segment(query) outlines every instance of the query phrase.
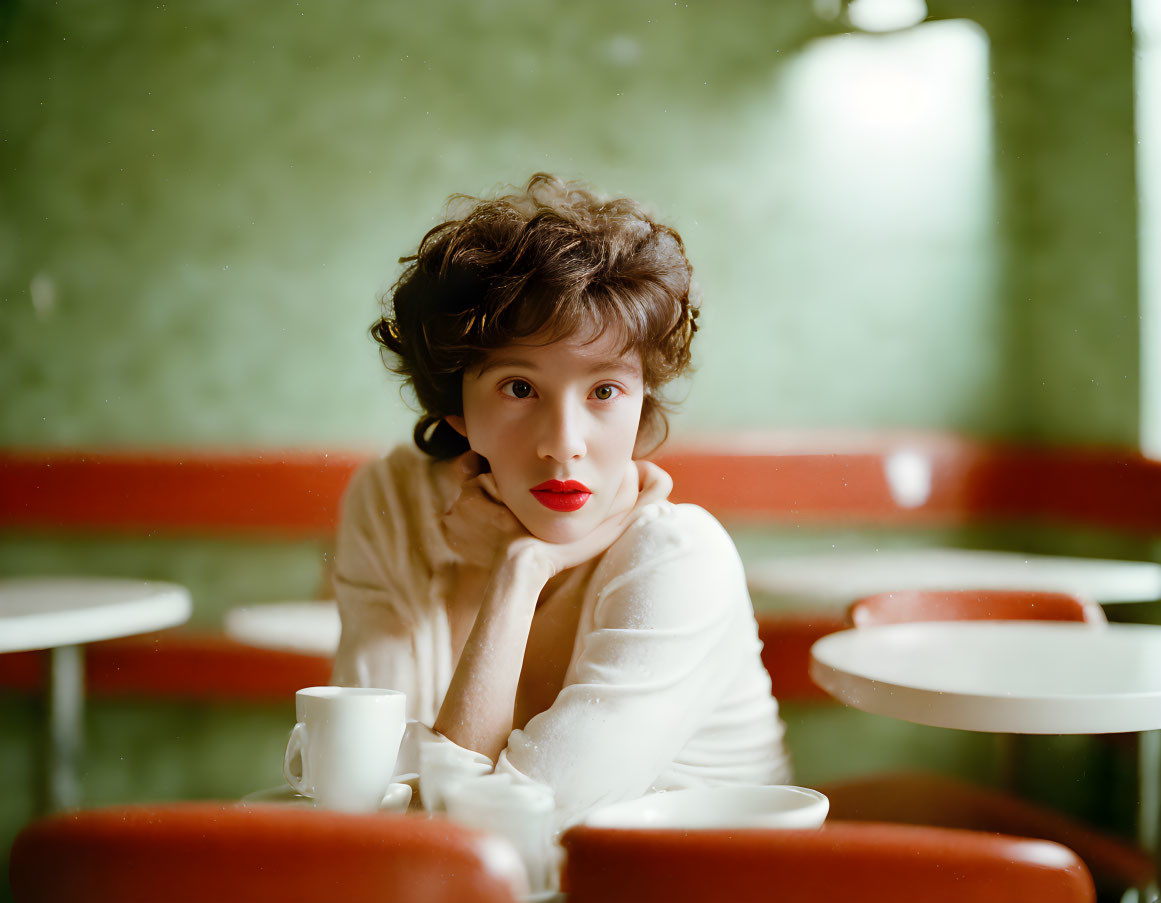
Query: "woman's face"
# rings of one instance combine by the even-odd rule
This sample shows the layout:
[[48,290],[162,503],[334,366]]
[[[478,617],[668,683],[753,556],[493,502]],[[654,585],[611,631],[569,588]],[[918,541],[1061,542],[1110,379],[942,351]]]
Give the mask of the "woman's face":
[[606,331],[590,342],[587,336],[572,337],[548,344],[516,343],[490,353],[481,364],[465,373],[463,383],[463,417],[447,417],[449,424],[466,436],[473,450],[489,461],[502,501],[534,536],[552,542],[568,542],[588,534],[609,515],[618,489],[629,471],[641,415],[644,387],[641,361],[638,352],[623,353],[615,336]]

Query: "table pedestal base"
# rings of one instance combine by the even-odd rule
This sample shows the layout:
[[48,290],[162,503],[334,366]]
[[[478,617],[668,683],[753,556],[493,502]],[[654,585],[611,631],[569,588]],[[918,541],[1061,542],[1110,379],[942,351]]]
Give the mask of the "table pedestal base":
[[[1158,874],[1161,874],[1161,852],[1158,845],[1159,833],[1161,829],[1161,730],[1138,732],[1138,788],[1137,839],[1143,849],[1154,851],[1158,868]],[[1122,903],[1153,903],[1158,900],[1158,887],[1138,888],[1135,898],[1127,894]]]
[[55,647],[48,652],[47,667],[47,751],[42,791],[42,809],[53,811],[79,807],[81,800],[81,787],[78,772],[83,744],[84,690],[84,664],[83,647],[76,645]]

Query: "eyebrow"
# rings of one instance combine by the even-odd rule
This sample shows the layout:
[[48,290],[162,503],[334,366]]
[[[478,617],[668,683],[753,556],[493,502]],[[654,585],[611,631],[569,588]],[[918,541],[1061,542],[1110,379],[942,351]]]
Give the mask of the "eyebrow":
[[[538,369],[532,361],[514,356],[501,356],[489,360],[481,364],[477,369],[477,376],[482,376],[492,370],[508,368],[534,371]],[[628,373],[636,372],[636,368],[627,363],[622,356],[612,356],[593,361],[584,371],[588,374],[594,374],[604,372]]]

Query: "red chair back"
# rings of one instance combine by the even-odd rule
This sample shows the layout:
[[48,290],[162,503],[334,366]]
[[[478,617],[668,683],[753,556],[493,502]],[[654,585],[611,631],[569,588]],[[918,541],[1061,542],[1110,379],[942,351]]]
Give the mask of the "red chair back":
[[718,830],[639,830],[575,827],[562,838],[568,856],[564,881],[570,903],[638,903],[642,900],[663,900],[669,903],[701,903],[720,900],[732,903],[852,903],[897,903],[901,901],[939,900],[943,903],[1027,903],[1031,901],[1093,903],[1095,889],[1086,867],[1071,850],[1052,842],[949,829],[863,823],[830,822],[817,831],[752,829]]
[[357,903],[404,901],[411,903],[514,903],[524,889],[523,875],[513,849],[446,820],[408,816],[348,815],[272,804],[250,807],[221,803],[178,803],[152,806],[129,806],[54,815],[31,823],[16,837],[10,860],[11,887],[16,903],[57,903],[74,900],[89,903],[144,903],[163,899],[172,903],[253,903],[313,903],[330,900]]
[[1067,593],[1000,590],[908,590],[877,594],[856,601],[849,610],[849,619],[855,628],[908,622],[966,620],[1042,620],[1105,623],[1106,619],[1102,609],[1097,604]]

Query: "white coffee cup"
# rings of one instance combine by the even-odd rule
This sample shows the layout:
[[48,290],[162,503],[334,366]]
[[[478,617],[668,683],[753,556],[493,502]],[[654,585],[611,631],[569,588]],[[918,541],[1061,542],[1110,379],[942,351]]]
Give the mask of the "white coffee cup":
[[350,812],[373,812],[379,809],[392,782],[396,760],[406,721],[406,698],[403,692],[389,689],[319,686],[299,690],[296,695],[296,723],[290,735],[284,759],[283,773],[291,787],[324,808]]
[[535,893],[555,889],[557,882],[557,858],[553,839],[554,795],[548,787],[516,783],[510,775],[493,774],[468,778],[448,788],[445,797],[447,816],[461,823],[504,838],[515,848],[525,867],[531,891]]

